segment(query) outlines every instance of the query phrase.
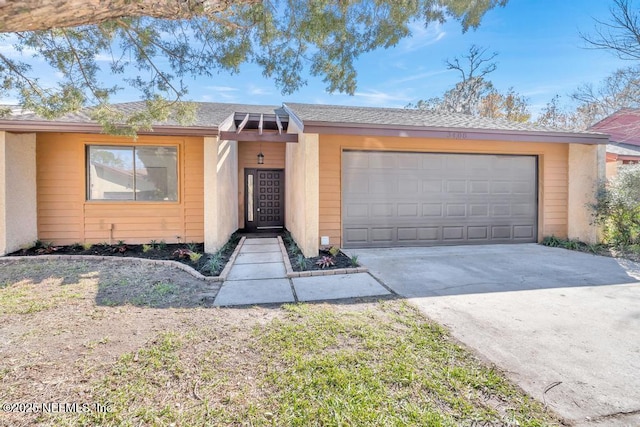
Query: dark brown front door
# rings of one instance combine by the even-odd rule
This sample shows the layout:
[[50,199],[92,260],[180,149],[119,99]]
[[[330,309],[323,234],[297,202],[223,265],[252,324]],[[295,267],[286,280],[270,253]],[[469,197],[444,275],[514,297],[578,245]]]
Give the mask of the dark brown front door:
[[273,229],[280,229],[284,227],[284,170],[280,169],[245,169],[245,228],[249,231],[253,231]]

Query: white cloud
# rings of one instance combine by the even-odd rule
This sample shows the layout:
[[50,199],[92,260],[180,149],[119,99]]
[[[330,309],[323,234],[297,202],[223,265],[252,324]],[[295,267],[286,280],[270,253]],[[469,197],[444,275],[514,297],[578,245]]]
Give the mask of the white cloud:
[[369,106],[392,107],[401,107],[407,104],[411,99],[404,91],[400,92],[396,91],[392,92],[385,92],[373,89],[354,93],[354,98],[361,100],[364,104]]
[[426,28],[423,22],[415,21],[408,25],[413,35],[403,40],[400,44],[400,49],[403,53],[414,51],[433,44],[441,40],[445,37],[446,33],[443,29],[441,24],[437,22],[432,22]]
[[248,89],[248,94],[257,96],[264,95],[270,95],[273,93],[272,92],[264,88],[251,85],[250,85]]
[[391,84],[399,84],[417,80],[427,79],[427,78],[446,73],[450,70],[445,69],[441,69],[441,70],[425,72],[411,75],[396,79],[391,80],[386,83]]
[[225,86],[205,86],[204,89],[210,90],[218,92],[235,92],[239,90],[239,89],[235,87]]

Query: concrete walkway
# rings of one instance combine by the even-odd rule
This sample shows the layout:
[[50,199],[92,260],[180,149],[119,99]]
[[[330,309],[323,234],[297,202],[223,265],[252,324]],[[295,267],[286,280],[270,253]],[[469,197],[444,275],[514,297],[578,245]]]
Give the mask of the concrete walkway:
[[232,267],[214,302],[214,306],[252,305],[256,304],[287,303],[302,301],[316,301],[387,295],[391,293],[367,273],[293,278],[287,278],[283,258],[277,238],[246,238]]

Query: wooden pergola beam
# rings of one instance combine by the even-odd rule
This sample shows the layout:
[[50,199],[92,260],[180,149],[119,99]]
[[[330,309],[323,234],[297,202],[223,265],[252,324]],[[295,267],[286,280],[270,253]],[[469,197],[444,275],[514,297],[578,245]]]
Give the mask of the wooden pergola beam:
[[275,115],[276,121],[276,122],[278,129],[278,133],[282,135],[283,127],[278,114],[277,115],[277,111]]
[[260,117],[258,127],[259,135],[262,135],[263,133],[263,123],[264,115],[262,114],[260,114]]
[[246,115],[238,127],[236,131],[237,134],[239,134],[246,125],[249,119],[249,114],[246,114]]

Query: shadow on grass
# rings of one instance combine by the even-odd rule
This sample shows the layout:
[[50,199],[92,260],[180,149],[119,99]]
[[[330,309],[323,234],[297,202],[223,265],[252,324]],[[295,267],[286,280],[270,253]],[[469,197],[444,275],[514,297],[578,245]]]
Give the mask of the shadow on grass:
[[[206,306],[211,304],[219,288],[219,284],[198,279],[181,270],[167,266],[143,264],[134,260],[129,262],[102,260],[98,261],[76,260],[45,260],[36,258],[30,259],[13,260],[5,258],[0,259],[0,304],[9,301],[14,305],[21,302],[42,300],[57,298],[62,301],[66,298],[94,299],[97,306],[120,306],[129,305],[152,308],[189,308]],[[9,312],[30,312],[14,309]]]

